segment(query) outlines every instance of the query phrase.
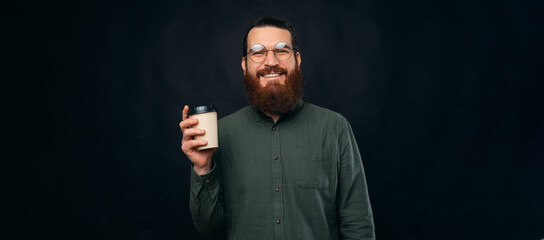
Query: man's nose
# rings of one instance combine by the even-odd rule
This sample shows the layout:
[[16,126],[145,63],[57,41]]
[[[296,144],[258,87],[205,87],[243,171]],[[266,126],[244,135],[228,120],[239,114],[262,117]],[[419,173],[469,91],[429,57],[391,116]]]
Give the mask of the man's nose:
[[267,66],[274,66],[279,64],[279,62],[277,58],[276,58],[273,50],[268,50],[267,53],[264,63]]

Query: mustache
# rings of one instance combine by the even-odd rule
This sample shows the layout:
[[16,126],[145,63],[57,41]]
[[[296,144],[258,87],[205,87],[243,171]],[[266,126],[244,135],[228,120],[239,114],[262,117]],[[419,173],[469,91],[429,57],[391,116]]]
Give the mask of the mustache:
[[278,66],[280,65],[276,65],[274,66],[268,66],[264,68],[257,71],[256,74],[258,76],[274,73],[283,74],[287,73],[287,71],[285,68]]

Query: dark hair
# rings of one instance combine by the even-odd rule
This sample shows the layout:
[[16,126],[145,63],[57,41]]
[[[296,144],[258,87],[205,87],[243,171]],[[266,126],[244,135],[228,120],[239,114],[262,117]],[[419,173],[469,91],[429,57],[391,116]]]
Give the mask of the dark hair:
[[297,51],[298,49],[297,39],[293,28],[291,24],[283,20],[271,17],[264,17],[255,21],[248,29],[244,37],[243,42],[243,55],[244,57],[247,53],[247,38],[249,33],[253,28],[260,27],[274,27],[287,30],[290,32],[291,38],[291,44],[294,50]]

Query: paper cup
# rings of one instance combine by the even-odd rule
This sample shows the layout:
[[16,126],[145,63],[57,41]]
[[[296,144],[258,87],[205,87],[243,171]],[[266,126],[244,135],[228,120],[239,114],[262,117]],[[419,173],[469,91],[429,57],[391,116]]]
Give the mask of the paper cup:
[[208,145],[198,147],[198,150],[201,150],[213,148],[218,148],[218,139],[217,116],[217,111],[214,105],[207,105],[194,107],[190,109],[188,114],[190,118],[194,118],[199,120],[198,124],[193,126],[193,128],[205,129],[205,135],[195,136],[195,139],[198,140],[203,139],[208,141]]

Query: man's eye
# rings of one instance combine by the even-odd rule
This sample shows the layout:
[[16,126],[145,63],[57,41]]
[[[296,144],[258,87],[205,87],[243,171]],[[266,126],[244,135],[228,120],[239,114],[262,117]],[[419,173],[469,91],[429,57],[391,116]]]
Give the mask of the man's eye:
[[250,53],[254,56],[260,56],[266,54],[262,51],[258,51]]

